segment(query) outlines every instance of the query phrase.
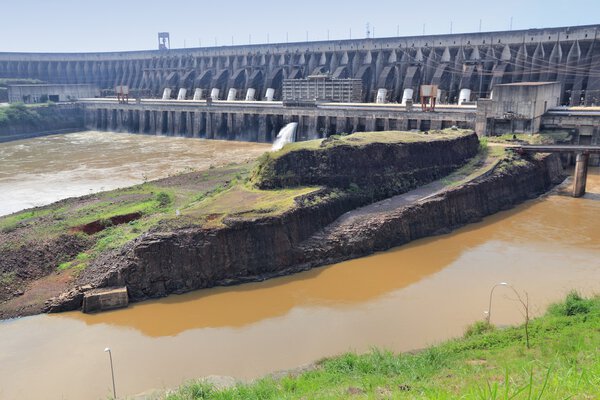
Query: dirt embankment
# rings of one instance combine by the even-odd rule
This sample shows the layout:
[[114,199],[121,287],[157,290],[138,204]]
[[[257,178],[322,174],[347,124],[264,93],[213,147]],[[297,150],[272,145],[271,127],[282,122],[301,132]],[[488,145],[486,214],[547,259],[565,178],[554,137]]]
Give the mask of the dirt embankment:
[[[38,240],[22,237],[20,246],[1,246],[0,251],[0,304],[16,298],[13,302],[5,307],[0,307],[0,318],[7,318],[22,315],[36,314],[44,310],[44,301],[50,296],[55,296],[67,288],[71,277],[67,270],[54,279],[47,280],[45,289],[34,294],[26,291],[35,282],[56,272],[58,265],[71,259],[84,250],[90,247],[92,241],[83,235],[73,235],[65,234],[53,239]],[[11,234],[0,235],[5,239]],[[11,235],[18,235],[20,232],[15,232]],[[38,296],[49,296],[44,298]]]

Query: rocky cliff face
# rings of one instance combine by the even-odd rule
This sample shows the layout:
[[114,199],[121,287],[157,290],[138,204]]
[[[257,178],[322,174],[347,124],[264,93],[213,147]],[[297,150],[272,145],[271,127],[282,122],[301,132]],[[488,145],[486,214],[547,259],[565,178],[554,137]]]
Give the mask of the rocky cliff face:
[[316,185],[329,187],[346,188],[354,185],[362,190],[371,191],[376,198],[382,198],[401,193],[444,176],[464,164],[466,160],[474,156],[478,152],[479,144],[477,136],[472,133],[452,138],[437,138],[433,140],[408,143],[371,143],[356,145],[335,143],[324,141],[319,149],[304,149],[290,152],[280,156],[264,159],[259,166],[259,176],[255,179],[257,186],[263,189],[270,189],[294,186],[307,186]]
[[435,196],[399,209],[385,215],[362,219],[353,225],[318,236],[318,240],[307,240],[295,249],[296,265],[304,269],[363,256],[407,243],[411,241],[429,236],[446,233],[463,225],[479,221],[484,217],[512,207],[528,199],[535,198],[553,186],[563,181],[565,177],[560,158],[554,154],[539,156],[515,163],[508,161],[501,163],[491,172],[472,182],[445,191]]
[[[195,227],[168,232],[153,232],[137,239],[118,252],[105,255],[83,275],[81,283],[91,283],[93,287],[127,286],[133,301],[219,285],[225,285],[265,279],[368,254],[380,250],[384,250],[426,236],[443,233],[539,195],[564,178],[559,158],[554,156],[545,156],[525,160],[502,163],[492,172],[474,182],[454,188],[428,199],[399,209],[384,218],[365,219],[349,230],[333,233],[327,237],[311,241],[311,237],[344,213],[364,203],[364,199],[348,192],[321,202],[312,202],[308,199],[299,199],[303,205],[280,216],[247,220],[231,218],[225,221],[226,227],[215,229],[206,229]],[[60,304],[54,304],[49,309],[64,310]]]

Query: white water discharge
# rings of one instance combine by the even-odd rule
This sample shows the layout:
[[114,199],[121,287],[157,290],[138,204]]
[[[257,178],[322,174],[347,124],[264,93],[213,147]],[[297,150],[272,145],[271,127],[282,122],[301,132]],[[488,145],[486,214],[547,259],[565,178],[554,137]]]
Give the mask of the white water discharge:
[[273,144],[271,151],[275,151],[279,150],[289,143],[294,143],[295,139],[298,123],[292,122],[283,127],[278,134]]

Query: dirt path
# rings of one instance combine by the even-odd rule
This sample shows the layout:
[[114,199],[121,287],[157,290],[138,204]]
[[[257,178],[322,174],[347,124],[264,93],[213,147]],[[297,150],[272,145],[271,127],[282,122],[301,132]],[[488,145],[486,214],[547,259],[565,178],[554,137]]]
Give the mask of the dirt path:
[[359,230],[365,221],[375,218],[380,218],[386,215],[406,206],[436,195],[452,187],[472,181],[492,170],[499,160],[498,156],[493,154],[480,157],[465,166],[445,177],[403,194],[392,197],[345,213],[332,223],[302,243],[299,247],[303,249],[309,249],[313,247],[319,247],[329,241],[335,242],[354,231]]

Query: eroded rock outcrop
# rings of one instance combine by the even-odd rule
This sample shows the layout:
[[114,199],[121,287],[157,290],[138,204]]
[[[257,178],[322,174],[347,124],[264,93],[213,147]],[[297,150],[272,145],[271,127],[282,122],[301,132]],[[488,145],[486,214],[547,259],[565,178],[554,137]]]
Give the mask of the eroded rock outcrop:
[[[131,300],[135,301],[219,285],[225,285],[265,279],[368,254],[378,250],[384,250],[422,237],[443,233],[539,195],[564,178],[559,157],[545,155],[529,159],[507,160],[501,163],[491,172],[475,181],[448,190],[425,200],[403,207],[384,216],[363,219],[341,231],[327,231],[327,226],[344,213],[366,203],[364,194],[345,191],[321,201],[310,199],[298,199],[299,206],[280,216],[248,219],[228,218],[224,227],[210,229],[194,227],[165,232],[156,231],[138,238],[119,251],[104,255],[85,271],[79,283],[91,283],[93,287],[127,286]],[[322,195],[334,189],[323,189]]]

